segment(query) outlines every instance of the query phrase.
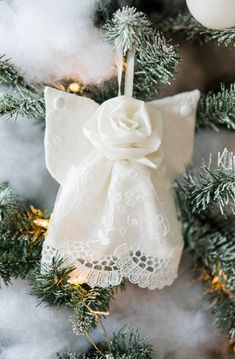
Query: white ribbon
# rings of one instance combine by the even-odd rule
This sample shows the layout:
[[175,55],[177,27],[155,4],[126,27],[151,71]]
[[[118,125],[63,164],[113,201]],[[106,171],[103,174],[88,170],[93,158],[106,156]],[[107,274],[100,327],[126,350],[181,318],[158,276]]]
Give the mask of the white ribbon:
[[121,90],[122,76],[123,60],[123,49],[121,48],[117,50],[117,68],[118,84],[118,96],[121,96]]
[[125,78],[125,90],[124,94],[127,96],[133,97],[132,96],[133,92],[134,74],[134,64],[135,54],[135,50],[132,51],[127,54],[127,64]]
[[[125,82],[124,95],[132,97],[133,91],[134,76],[134,72],[135,50],[131,50],[127,55],[126,67],[125,78]],[[123,51],[121,48],[117,50],[117,66],[118,86],[118,96],[121,96],[122,73],[123,65]]]

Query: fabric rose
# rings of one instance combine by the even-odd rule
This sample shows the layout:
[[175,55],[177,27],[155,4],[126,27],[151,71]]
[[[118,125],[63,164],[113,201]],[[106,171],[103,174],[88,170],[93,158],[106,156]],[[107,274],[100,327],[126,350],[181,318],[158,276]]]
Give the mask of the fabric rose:
[[154,153],[159,150],[161,144],[163,128],[162,120],[160,112],[148,105],[144,102],[136,99],[125,96],[120,96],[104,102],[95,112],[92,116],[83,126],[83,130],[85,135],[99,152],[105,157],[111,160],[136,160],[145,164],[151,167],[156,167],[146,156]]

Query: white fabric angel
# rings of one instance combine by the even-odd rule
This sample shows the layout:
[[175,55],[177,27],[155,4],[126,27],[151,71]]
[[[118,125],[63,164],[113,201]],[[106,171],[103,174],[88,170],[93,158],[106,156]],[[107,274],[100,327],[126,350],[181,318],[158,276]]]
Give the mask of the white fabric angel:
[[47,166],[51,174],[61,185],[43,248],[42,262],[50,264],[53,256],[58,253],[66,258],[77,268],[74,273],[79,283],[87,282],[91,286],[101,286],[118,285],[124,277],[142,287],[153,289],[170,285],[177,276],[178,267],[183,247],[181,227],[176,208],[172,188],[173,181],[183,173],[191,158],[193,149],[196,106],[200,96],[197,90],[146,103],[128,96],[119,96],[106,101],[101,106],[90,99],[52,89],[46,87],[46,131],[45,142]]

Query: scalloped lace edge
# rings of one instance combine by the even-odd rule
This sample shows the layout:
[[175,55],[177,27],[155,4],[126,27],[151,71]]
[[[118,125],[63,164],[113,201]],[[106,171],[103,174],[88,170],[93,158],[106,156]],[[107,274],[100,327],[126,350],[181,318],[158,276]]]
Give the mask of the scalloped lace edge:
[[[178,276],[178,268],[183,248],[183,244],[179,245],[172,250],[169,257],[163,260],[161,265],[157,268],[152,268],[152,271],[142,267],[134,261],[130,254],[130,250],[125,246],[122,245],[115,250],[113,256],[113,260],[115,264],[111,270],[99,269],[91,268],[92,264],[92,261],[87,261],[87,265],[83,264],[78,260],[73,258],[73,255],[63,250],[51,247],[47,244],[43,249],[42,264],[51,265],[53,256],[60,254],[60,252],[65,253],[66,261],[75,266],[76,269],[71,273],[71,277],[78,283],[86,283],[92,287],[98,286],[104,288],[111,286],[116,286],[120,285],[123,279],[127,279],[132,283],[137,285],[142,288],[147,288],[151,290],[157,289],[161,289],[166,286],[170,286]],[[96,263],[96,266],[103,262],[100,258]],[[144,256],[143,252],[140,256]]]

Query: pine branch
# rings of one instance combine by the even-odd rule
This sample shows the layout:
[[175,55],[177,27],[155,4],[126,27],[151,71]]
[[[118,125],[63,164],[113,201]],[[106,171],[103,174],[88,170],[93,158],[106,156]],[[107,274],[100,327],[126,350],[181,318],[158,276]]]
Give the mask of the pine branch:
[[128,53],[134,50],[136,51],[135,78],[134,83],[134,96],[147,100],[150,100],[158,91],[158,87],[160,83],[165,84],[169,84],[171,79],[175,74],[180,61],[179,55],[173,45],[167,42],[163,35],[155,30],[150,22],[142,12],[137,12],[135,8],[124,7],[122,10],[118,10],[114,15],[112,20],[107,22],[104,28],[106,36],[116,49],[121,50],[124,56],[128,55]]
[[188,14],[179,14],[176,18],[172,18],[164,19],[162,22],[158,23],[158,28],[164,32],[177,33],[182,33],[184,37],[187,41],[197,41],[202,44],[204,43],[213,42],[220,46],[235,46],[235,28],[223,29],[219,30],[209,29],[205,27],[196,21],[191,15],[187,13]]
[[0,57],[0,85],[5,85],[15,87],[22,87],[26,88],[28,85],[21,74],[19,72],[17,68],[13,65],[9,59],[6,59],[4,55]]
[[19,115],[31,118],[32,117],[44,117],[45,111],[45,106],[41,87],[33,84],[28,83],[24,78],[19,72],[15,65],[11,63],[11,61],[3,56],[0,56],[0,85],[4,85],[14,88],[11,92],[6,93],[0,97],[0,115],[4,116],[17,118]]
[[235,240],[233,231],[235,230],[235,218],[233,215],[227,219],[211,219],[213,226],[208,227],[206,232],[202,235],[198,229],[198,225],[204,226],[208,218],[200,219],[196,216],[192,216],[192,221],[190,222],[191,230],[194,226],[193,236],[188,225],[185,233],[187,237],[189,246],[207,269],[213,278],[217,276],[224,285],[224,288],[235,293]]
[[227,89],[221,84],[221,89],[218,93],[214,94],[210,93],[208,95],[202,96],[199,102],[197,113],[197,123],[196,121],[197,128],[210,127],[218,131],[218,126],[222,126],[226,127],[231,130],[235,130],[235,84],[231,84],[229,89]]
[[[110,290],[98,287],[86,289],[84,293],[79,295],[76,294],[75,298],[72,299],[71,305],[74,310],[74,312],[71,320],[74,333],[77,335],[84,334],[94,328],[98,325],[100,316],[105,316],[109,315],[110,301],[112,297],[112,290]],[[99,315],[98,313],[105,313]],[[84,286],[82,286],[82,287],[84,291]]]
[[184,191],[184,198],[190,208],[189,212],[200,214],[204,212],[210,213],[210,210],[215,211],[215,207],[219,209],[220,213],[223,215],[230,212],[235,213],[235,157],[232,152],[231,154],[225,149],[222,154],[218,153],[217,167],[214,169],[211,168],[212,157],[208,166],[204,164],[200,170],[195,170],[191,173],[185,176],[184,180],[181,184],[181,191]]
[[95,84],[88,85],[84,88],[83,95],[83,96],[88,97],[100,104],[109,99],[118,95],[117,83],[117,79],[114,77],[109,80],[105,81],[101,86],[93,85]]
[[[235,251],[235,239],[234,235],[235,229],[235,218],[231,217],[227,220],[214,220],[210,219],[210,227],[207,232],[202,237],[199,228],[205,226],[205,222],[209,223],[209,218],[199,220],[193,216],[187,224],[185,234],[185,238],[189,246],[194,252],[195,256],[195,260],[197,267],[202,268],[203,274],[201,278],[208,288],[205,296],[210,303],[211,309],[215,319],[216,324],[223,329],[226,329],[228,335],[231,339],[235,338]],[[192,227],[195,229],[192,236]]]
[[46,266],[46,264],[42,270],[39,266],[30,277],[30,281],[32,288],[32,293],[36,295],[40,300],[40,303],[44,303],[57,306],[66,305],[73,309],[73,315],[71,320],[73,328],[73,330],[77,335],[84,334],[97,326],[99,317],[105,315],[109,309],[110,301],[113,295],[113,290],[108,288],[106,289],[97,287],[93,288],[90,287],[86,284],[70,284],[70,277],[75,268],[72,267],[65,264],[65,260],[59,257],[54,257],[51,266]]
[[124,55],[126,55],[127,51],[132,51],[141,46],[141,41],[143,37],[143,34],[148,34],[151,30],[151,23],[143,12],[138,11],[133,7],[129,8],[128,6],[120,9],[114,14],[113,18],[104,25],[104,31],[107,38],[114,46],[117,50],[118,49],[122,50]]
[[[235,197],[235,156],[226,150],[219,156],[217,166],[214,170],[204,164],[201,171],[195,171],[187,175],[185,179],[178,184],[177,190],[178,202],[181,210],[184,238],[189,248],[193,251],[197,267],[202,269],[204,274],[202,278],[207,284],[207,297],[211,302],[211,307],[215,317],[216,323],[223,328],[226,328],[229,336],[233,338],[235,331],[235,324],[234,320],[235,314],[235,239],[234,235],[235,231],[234,201]],[[227,214],[227,218],[219,214]]]
[[[112,353],[106,355],[106,359],[152,359],[152,347],[147,343],[145,338],[142,339],[139,334],[137,330],[128,331],[125,329],[123,329],[116,334],[114,334],[111,340]],[[58,354],[58,359],[101,359],[103,358],[96,350],[90,349],[87,354],[73,353],[67,353],[61,354],[63,353]],[[99,346],[105,353],[108,349],[105,343],[100,343]]]
[[71,301],[73,296],[73,290],[72,286],[68,283],[69,275],[75,268],[70,266],[65,266],[65,261],[59,257],[54,257],[53,261],[51,266],[44,265],[42,269],[41,266],[37,266],[37,267],[33,273],[31,273],[29,278],[32,289],[32,293],[37,296],[40,300],[40,304],[45,303],[50,306],[58,306],[65,305]]
[[136,62],[134,86],[134,93],[137,97],[141,97],[149,101],[158,91],[159,84],[170,84],[170,81],[177,71],[180,61],[179,55],[174,46],[169,43],[162,34],[153,30],[150,34],[143,36],[142,42],[136,57]]
[[0,115],[17,119],[18,116],[24,116],[30,118],[41,117],[45,117],[45,106],[44,99],[41,93],[36,94],[31,91],[24,89],[16,88],[14,92],[10,93],[7,93],[0,98]]
[[20,211],[20,206],[17,195],[15,193],[8,185],[3,183],[4,184],[0,184],[0,221],[6,221],[10,223],[15,222],[15,219],[17,219],[19,211]]
[[218,295],[218,290],[213,290],[215,291],[210,291],[207,295],[208,300],[212,303],[213,303],[211,306],[212,312],[215,318],[215,323],[218,327],[223,328],[227,328],[228,332],[228,336],[232,339],[234,339],[235,337],[235,294],[233,294],[233,298],[229,298],[228,295],[224,294],[223,291],[219,292],[219,294]]
[[24,278],[28,275],[29,271],[33,269],[40,258],[41,250],[41,245],[42,243],[38,241],[37,244],[31,243],[31,237],[19,232],[14,231],[5,227],[1,226],[0,233],[0,276],[6,284],[10,283],[12,278]]
[[4,184],[0,186],[0,209],[1,213],[0,228],[0,276],[6,284],[10,282],[11,278],[16,278],[18,277],[25,278],[28,273],[36,264],[40,257],[42,242],[42,237],[39,233],[35,238],[33,234],[35,231],[35,224],[30,221],[28,214],[23,205],[19,202],[18,198],[12,190]]

